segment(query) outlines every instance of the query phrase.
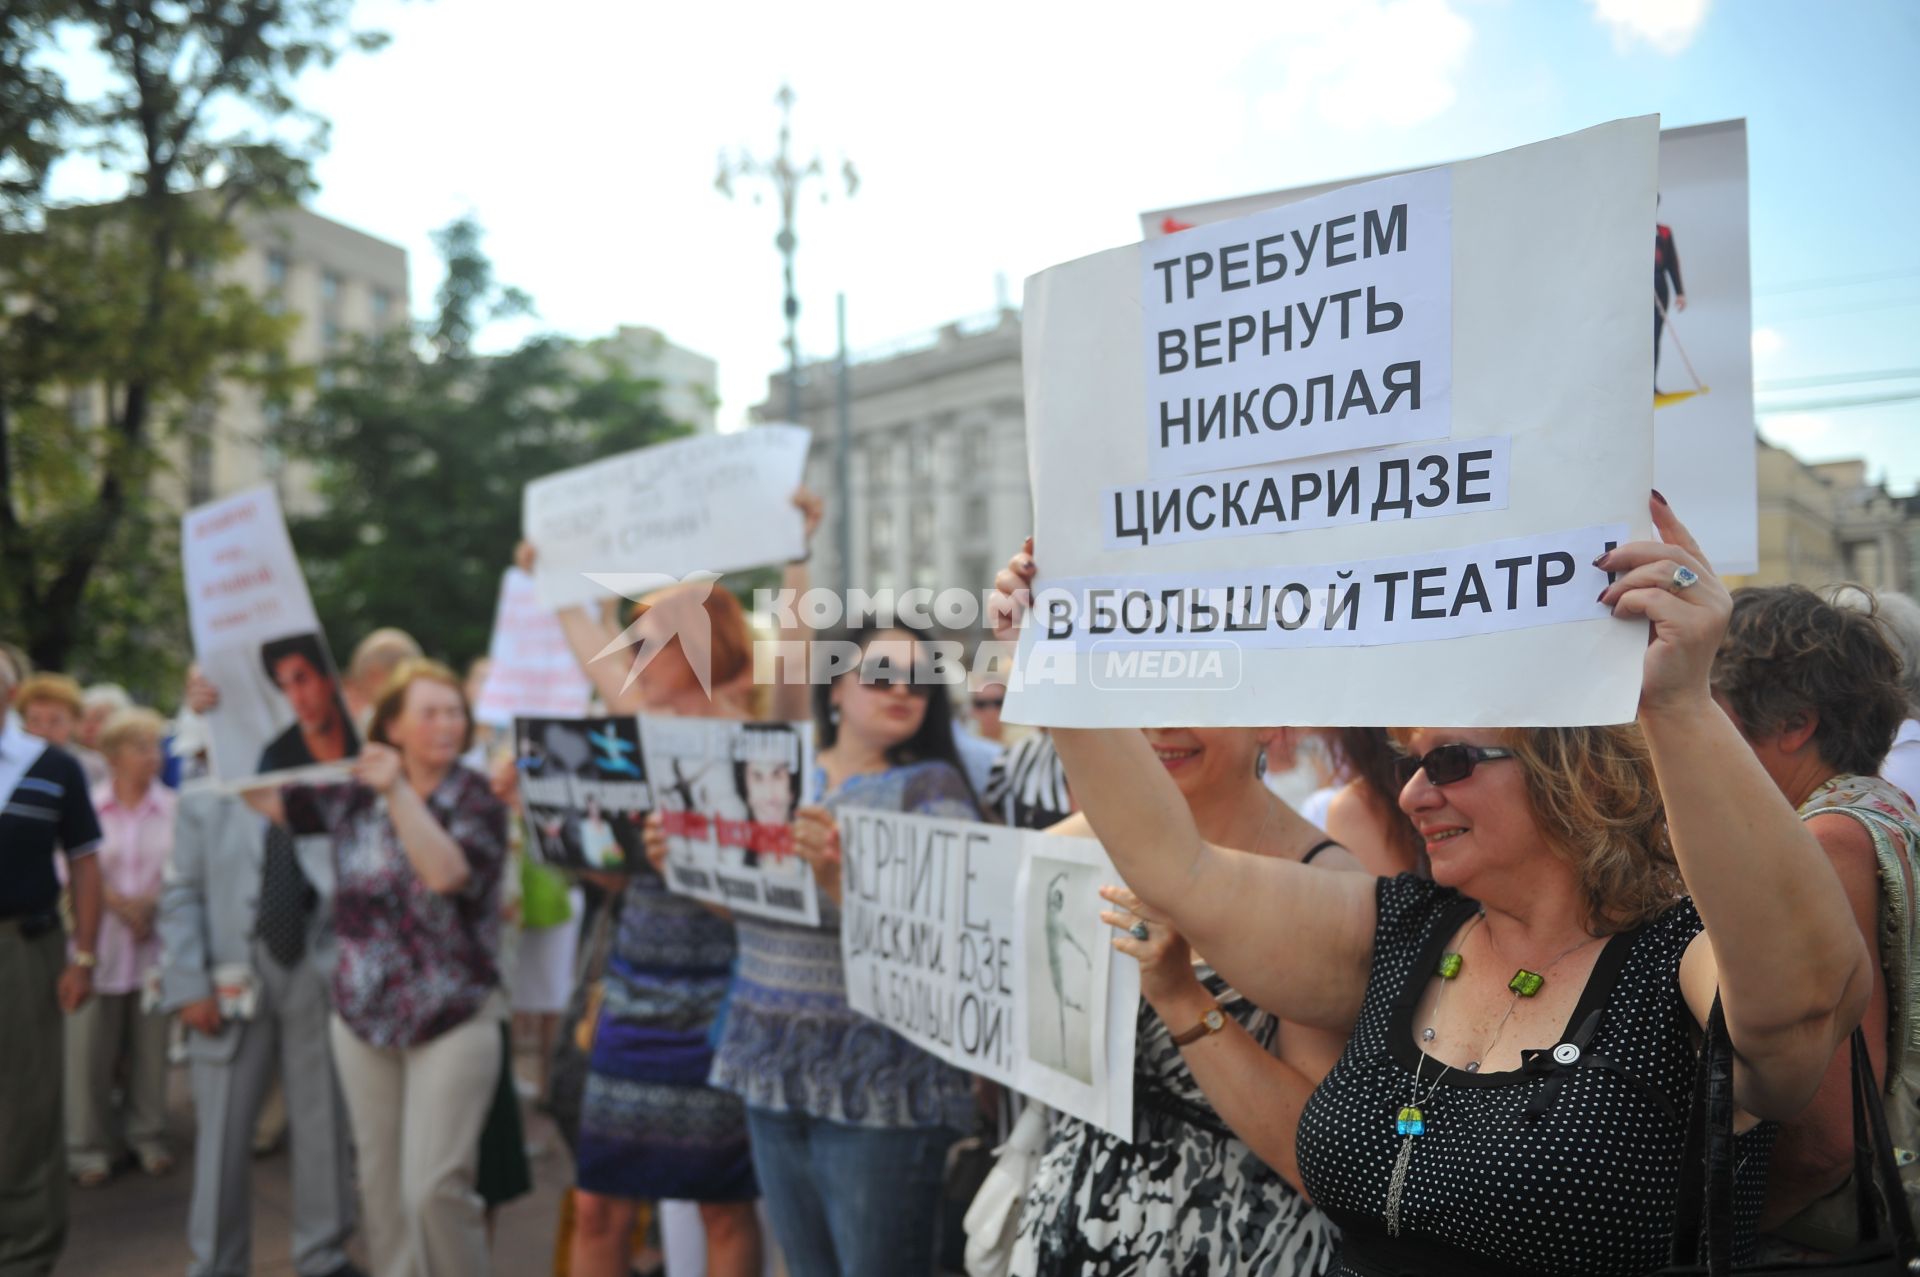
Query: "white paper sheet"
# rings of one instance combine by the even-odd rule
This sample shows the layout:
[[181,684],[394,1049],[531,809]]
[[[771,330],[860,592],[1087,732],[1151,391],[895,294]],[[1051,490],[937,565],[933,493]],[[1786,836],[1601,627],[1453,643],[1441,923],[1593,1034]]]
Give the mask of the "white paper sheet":
[[[1118,249],[1055,267],[1028,280],[1024,334],[1030,472],[1035,496],[1035,555],[1043,591],[1054,579],[1109,578],[1163,589],[1203,581],[1212,573],[1260,572],[1440,553],[1608,527],[1650,535],[1646,504],[1652,476],[1651,356],[1641,266],[1654,199],[1658,121],[1645,116],[1449,167],[1452,440],[1506,439],[1507,506],[1409,522],[1399,510],[1429,492],[1433,477],[1411,472],[1405,489],[1386,481],[1359,499],[1382,508],[1380,521],[1187,542],[1110,545],[1111,489],[1145,485],[1155,477],[1140,430],[1148,400],[1142,333],[1142,260],[1166,257],[1178,238]],[[1635,713],[1645,629],[1593,610],[1549,626],[1373,646],[1240,646],[1242,678],[1230,690],[1142,684],[1121,690],[1096,686],[1091,650],[1074,653],[1070,680],[1055,663],[1039,678],[1033,649],[1045,628],[1027,626],[1005,713],[1011,722],[1067,725],[1543,725],[1626,721]],[[1325,457],[1328,467],[1360,463],[1363,454]]]
[[1115,954],[1097,890],[1120,879],[1097,842],[967,822],[847,808],[839,814],[845,861],[841,929],[849,1005],[952,1064],[1003,1084],[1128,1140],[1132,1139],[1133,1063],[1140,993],[1138,963]]
[[766,425],[730,434],[683,439],[613,457],[529,482],[523,493],[523,536],[536,547],[535,576],[540,602],[549,609],[590,604],[607,595],[588,575],[657,579],[662,586],[697,572],[721,573],[796,558],[805,553],[804,519],[790,499],[800,484],[811,432],[800,426]]
[[265,777],[280,781],[339,774],[359,747],[341,692],[339,676],[320,626],[273,489],[264,485],[188,511],[182,518],[183,571],[194,652],[202,673],[220,691],[219,705],[206,716],[211,732],[210,782],[231,786]]

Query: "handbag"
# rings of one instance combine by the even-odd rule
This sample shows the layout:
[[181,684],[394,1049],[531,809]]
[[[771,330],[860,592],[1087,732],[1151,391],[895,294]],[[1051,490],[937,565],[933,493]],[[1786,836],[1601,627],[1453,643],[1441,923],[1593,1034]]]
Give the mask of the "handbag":
[[1732,1256],[1734,1240],[1734,1143],[1733,1050],[1717,995],[1708,1022],[1696,1073],[1694,1097],[1683,1156],[1670,1265],[1661,1274],[1715,1277],[1736,1273],[1791,1273],[1809,1277],[1881,1277],[1920,1272],[1920,1245],[1895,1161],[1893,1144],[1862,1031],[1856,1027],[1851,1038],[1854,1145],[1854,1185],[1859,1243],[1847,1252],[1822,1259],[1772,1261],[1735,1267]]
[[965,1271],[969,1277],[1004,1277],[1010,1271],[1021,1210],[1045,1150],[1049,1111],[1043,1104],[1028,1102],[1005,1142],[995,1152],[996,1159],[965,1215]]

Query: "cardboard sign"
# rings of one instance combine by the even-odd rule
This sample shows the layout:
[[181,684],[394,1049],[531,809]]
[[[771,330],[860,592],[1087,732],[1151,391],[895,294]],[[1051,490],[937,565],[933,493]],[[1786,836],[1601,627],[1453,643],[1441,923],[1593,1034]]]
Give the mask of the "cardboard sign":
[[1099,886],[1120,880],[1097,842],[975,823],[848,808],[839,812],[844,862],[841,932],[849,1005],[955,1066],[1005,1084],[1129,1141],[1132,1137],[1133,1061],[1139,1001],[1139,964],[1114,954],[1111,930],[1100,919]]
[[1029,459],[1035,502],[1036,605],[1020,644],[1005,712],[1010,722],[1070,726],[1447,724],[1451,726],[1601,723],[1630,720],[1637,704],[1645,628],[1613,619],[1595,600],[1609,581],[1591,562],[1611,545],[1648,534],[1652,459],[1651,353],[1639,270],[1656,178],[1657,120],[1647,116],[1440,169],[1364,183],[1060,265],[1028,280],[1024,329]]
[[187,511],[182,520],[183,571],[194,651],[202,673],[219,691],[221,701],[206,717],[211,732],[209,781],[229,787],[340,775],[360,745],[342,693],[340,679],[301,572],[273,488],[264,486]]
[[816,927],[821,919],[817,886],[810,868],[792,851],[791,824],[814,772],[811,723],[753,723],[728,720],[642,716],[639,721],[642,752],[669,846],[666,882],[671,891],[752,915]]

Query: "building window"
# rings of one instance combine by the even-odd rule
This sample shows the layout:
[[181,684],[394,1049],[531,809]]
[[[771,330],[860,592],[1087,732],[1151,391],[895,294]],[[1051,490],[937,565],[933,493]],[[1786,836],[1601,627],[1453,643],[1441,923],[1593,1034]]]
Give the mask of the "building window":
[[893,550],[893,531],[891,511],[885,509],[875,510],[870,521],[869,532],[869,544],[871,556],[877,565],[890,561]]
[[336,320],[329,318],[323,322],[322,330],[323,348],[330,354],[336,352],[341,344],[343,333],[342,327]]
[[965,532],[976,538],[987,533],[990,516],[990,502],[984,494],[973,494],[966,499],[963,526]]
[[975,591],[991,588],[995,575],[995,570],[989,558],[979,555],[963,557],[959,563],[960,580],[955,583],[959,588]]
[[963,475],[972,476],[981,473],[987,465],[986,435],[983,428],[975,426],[967,428],[962,434],[960,443],[961,455],[960,469]]
[[322,273],[322,301],[325,306],[332,306],[337,304],[342,284],[341,275],[331,270],[327,270]]
[[909,439],[908,450],[911,481],[918,485],[931,479],[932,465],[933,442],[928,436],[916,434]]
[[887,444],[880,441],[871,445],[870,462],[871,481],[877,486],[889,486],[892,482],[892,448]]
[[275,291],[283,290],[286,286],[289,270],[289,260],[284,252],[273,250],[268,253],[266,261],[268,288]]
[[389,321],[392,311],[392,293],[384,288],[374,288],[372,295],[372,316],[376,326],[383,326]]

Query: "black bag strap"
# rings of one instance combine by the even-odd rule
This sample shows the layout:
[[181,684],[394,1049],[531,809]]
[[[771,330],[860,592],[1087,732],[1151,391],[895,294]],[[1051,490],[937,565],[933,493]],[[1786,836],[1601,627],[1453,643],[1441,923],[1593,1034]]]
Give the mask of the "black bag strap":
[[[1705,1264],[1712,1275],[1731,1273],[1734,1225],[1733,1051],[1720,1000],[1716,993],[1696,1068],[1695,1092],[1683,1155],[1671,1255],[1674,1266]],[[1855,1166],[1854,1186],[1860,1242],[1867,1244],[1881,1240],[1885,1221],[1895,1259],[1907,1264],[1920,1257],[1920,1245],[1894,1157],[1893,1144],[1862,1029],[1856,1028],[1850,1038]]]
[[[1894,1153],[1894,1144],[1887,1122],[1883,1099],[1875,1082],[1864,1031],[1857,1027],[1852,1036],[1852,1065],[1855,1088],[1856,1128],[1857,1143],[1863,1124],[1871,1136],[1872,1173],[1857,1180],[1863,1240],[1879,1237],[1879,1216],[1883,1214],[1888,1222],[1894,1254],[1910,1267],[1920,1256],[1920,1243]],[[1880,1200],[1877,1211],[1869,1202],[1869,1183],[1876,1189]],[[1856,1163],[1866,1159],[1856,1150]]]

